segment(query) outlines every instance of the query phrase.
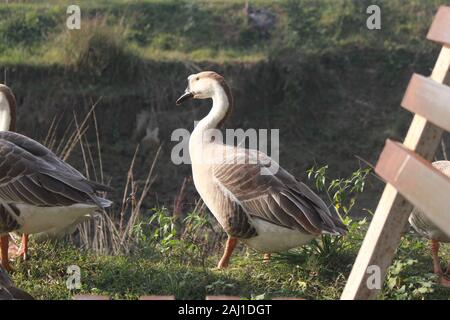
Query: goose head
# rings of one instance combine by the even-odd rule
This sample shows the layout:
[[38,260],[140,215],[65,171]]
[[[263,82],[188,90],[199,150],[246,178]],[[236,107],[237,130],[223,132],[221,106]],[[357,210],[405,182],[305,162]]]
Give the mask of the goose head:
[[12,91],[7,85],[0,84],[0,131],[15,131],[16,121],[16,100]]
[[176,102],[177,105],[179,105],[186,101],[190,99],[206,99],[213,98],[222,89],[226,94],[228,99],[228,103],[231,104],[232,100],[230,88],[223,77],[217,73],[212,71],[204,71],[199,73],[190,75],[187,80],[188,80],[188,85],[185,91],[181,96]]
[[215,72],[211,71],[206,71],[190,75],[188,78],[188,85],[185,91],[182,95],[176,102],[177,106],[190,99],[207,99],[211,98],[213,101],[213,106],[209,114],[212,117],[206,117],[204,120],[208,119],[208,127],[214,128],[218,128],[222,127],[231,114],[233,109],[233,97],[230,88],[224,78]]

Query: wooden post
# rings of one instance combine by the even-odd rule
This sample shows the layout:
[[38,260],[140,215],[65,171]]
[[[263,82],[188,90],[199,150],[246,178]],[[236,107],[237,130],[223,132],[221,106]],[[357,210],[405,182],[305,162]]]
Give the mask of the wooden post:
[[[401,238],[402,233],[408,222],[408,217],[414,207],[391,185],[387,183],[381,198],[348,280],[341,297],[342,300],[353,299],[374,299],[381,288],[368,287],[368,278],[373,275],[371,266],[377,267],[382,285],[388,268],[392,261]],[[416,113],[404,142],[405,147],[415,152],[427,160],[432,160],[440,141],[443,130]],[[430,78],[438,83],[448,83],[450,76],[450,29],[448,25],[450,18],[450,7],[440,7],[427,38],[444,44],[434,69]]]

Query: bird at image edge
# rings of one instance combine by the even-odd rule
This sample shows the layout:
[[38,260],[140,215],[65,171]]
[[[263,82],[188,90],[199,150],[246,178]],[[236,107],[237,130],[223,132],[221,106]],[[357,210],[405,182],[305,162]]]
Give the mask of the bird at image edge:
[[20,253],[26,257],[28,234],[47,232],[55,232],[69,227],[84,217],[89,215],[99,208],[107,208],[112,202],[97,195],[97,193],[103,191],[110,191],[110,188],[86,179],[81,173],[59,158],[51,151],[39,143],[27,137],[14,132],[16,124],[16,100],[10,88],[4,85],[0,85],[0,238],[1,264],[6,270],[11,271],[8,254],[10,232],[18,232],[23,234],[22,249]]
[[219,269],[226,268],[238,240],[259,251],[265,253],[265,260],[269,259],[270,253],[283,251],[303,245],[321,234],[345,235],[347,229],[336,212],[330,212],[325,202],[308,187],[282,168],[272,159],[265,154],[256,150],[227,145],[214,138],[214,129],[220,129],[233,110],[233,99],[230,88],[222,76],[212,71],[205,71],[188,76],[188,86],[185,92],[177,101],[178,105],[189,99],[212,99],[212,107],[208,115],[195,126],[189,141],[189,152],[191,157],[193,180],[196,188],[202,199],[228,235],[225,251],[218,265]]
[[[433,271],[438,276],[439,282],[442,286],[450,288],[450,271],[450,261],[448,264],[446,271],[444,272],[440,264],[439,253],[440,243],[450,243],[450,238],[446,232],[437,226],[421,211],[417,208],[414,208],[409,218],[409,222],[419,235],[429,240],[433,263]],[[435,161],[432,165],[446,175],[450,177],[450,161]]]
[[34,299],[31,295],[15,286],[11,279],[6,272],[0,266],[0,300],[34,300]]

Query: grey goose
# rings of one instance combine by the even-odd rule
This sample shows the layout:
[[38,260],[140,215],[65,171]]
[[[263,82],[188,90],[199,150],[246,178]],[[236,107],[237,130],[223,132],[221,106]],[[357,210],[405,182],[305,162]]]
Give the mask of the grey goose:
[[[24,234],[25,242],[28,234],[44,232],[55,232],[76,223],[81,218],[91,214],[99,208],[104,208],[111,205],[111,201],[98,196],[98,192],[110,190],[110,188],[86,179],[81,173],[59,158],[51,151],[39,143],[30,138],[14,132],[16,123],[16,100],[11,90],[6,85],[0,85],[0,235],[1,265],[7,270],[11,270],[8,257],[9,237],[9,232],[18,232]],[[22,252],[26,255],[27,247],[27,242],[22,245]]]
[[34,300],[34,299],[31,295],[24,291],[16,287],[9,276],[8,275],[5,270],[0,267],[0,300]]
[[232,111],[233,99],[230,88],[222,76],[212,71],[206,71],[188,76],[188,86],[185,92],[176,102],[180,104],[189,99],[212,99],[212,107],[208,115],[198,122],[190,136],[189,147],[194,185],[204,202],[228,235],[225,251],[218,265],[218,269],[227,268],[233,250],[238,240],[253,248],[266,254],[265,259],[269,257],[270,253],[283,251],[303,245],[323,233],[338,235],[344,235],[347,229],[336,212],[331,212],[323,200],[308,187],[282,168],[271,158],[259,151],[225,144],[214,137],[214,130],[220,128]]
[[[414,208],[409,218],[409,222],[419,235],[429,240],[433,263],[433,272],[438,275],[440,284],[446,287],[450,287],[450,280],[445,275],[441,267],[439,259],[439,255],[440,243],[450,243],[450,237],[430,220],[425,214],[418,209]],[[450,177],[450,161],[437,161],[432,164],[434,167]],[[450,261],[446,271],[447,275],[450,275]]]

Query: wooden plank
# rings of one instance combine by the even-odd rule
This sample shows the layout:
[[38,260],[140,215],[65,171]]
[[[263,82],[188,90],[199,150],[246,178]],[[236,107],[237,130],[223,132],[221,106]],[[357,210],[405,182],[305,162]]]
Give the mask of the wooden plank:
[[241,297],[237,296],[218,295],[217,295],[209,295],[204,298],[207,300],[224,300],[222,301],[231,300],[241,300]]
[[428,162],[400,144],[388,139],[375,169],[376,173],[397,189],[408,201],[423,212],[442,230],[450,236],[450,178],[440,171],[436,169]]
[[432,73],[431,78],[432,79],[436,81],[436,82],[449,84],[450,82],[450,46],[444,46],[441,50],[437,61]]
[[431,27],[427,35],[428,39],[439,43],[446,44],[450,44],[450,7],[446,6],[441,6],[438,11],[435,17]]
[[141,300],[175,300],[175,296],[173,295],[148,295],[146,296],[142,296],[138,299]]
[[73,298],[73,300],[111,300],[111,298],[107,296],[99,295],[79,294],[81,295],[75,295]]
[[[341,296],[341,300],[366,299],[374,299],[382,287],[368,287],[370,271],[375,265],[380,270],[379,279],[382,285],[387,269],[390,265],[394,256],[399,242],[401,238],[401,234],[408,222],[408,218],[413,208],[413,206],[391,185],[387,184],[384,190],[377,208],[356,259],[344,290]],[[393,209],[398,210],[394,213]]]
[[445,130],[450,131],[450,87],[436,82],[429,78],[416,74],[414,74],[411,79],[401,104],[404,108],[427,119],[428,121]]
[[[342,300],[353,299],[374,299],[381,288],[374,286],[368,286],[368,281],[373,274],[371,270],[378,267],[380,280],[382,284],[387,270],[392,261],[403,231],[408,223],[408,219],[413,207],[392,185],[387,184],[384,190],[373,218],[352,269],[341,297]],[[405,140],[404,145],[428,160],[432,159],[439,144],[443,130],[427,121],[421,115],[415,115]],[[450,74],[450,48],[443,47],[430,78],[439,83],[448,82]]]
[[285,300],[283,301],[292,300],[307,300],[303,298],[287,297],[275,297],[270,300]]

